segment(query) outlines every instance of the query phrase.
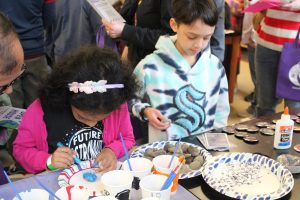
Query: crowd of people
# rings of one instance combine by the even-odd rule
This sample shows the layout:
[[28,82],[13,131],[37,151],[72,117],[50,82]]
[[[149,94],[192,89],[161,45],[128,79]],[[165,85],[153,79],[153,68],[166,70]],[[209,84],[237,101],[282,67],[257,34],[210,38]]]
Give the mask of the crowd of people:
[[[163,140],[173,140],[226,126],[230,110],[228,95],[228,85],[225,70],[222,63],[225,49],[224,40],[225,0],[154,0],[150,1],[140,0],[125,0],[119,14],[127,21],[123,23],[111,22],[107,19],[102,19],[86,0],[20,0],[8,1],[0,0],[0,83],[1,101],[16,107],[27,109],[18,128],[13,145],[13,157],[27,172],[34,173],[68,167],[73,163],[74,156],[78,156],[81,160],[96,160],[102,163],[100,171],[109,171],[116,167],[117,159],[124,155],[119,133],[122,133],[127,150],[135,146],[135,138],[142,137],[148,142]],[[275,93],[278,64],[283,44],[294,39],[300,25],[300,0],[293,0],[286,3],[282,3],[281,7],[266,10],[257,24],[253,24],[252,19],[254,14],[245,16],[243,42],[248,48],[252,79],[255,87],[251,108],[255,117],[274,113],[277,100]],[[96,36],[100,29],[106,31],[99,37],[104,37],[104,41],[112,40],[119,45],[118,52],[108,47],[101,48],[96,45]],[[147,124],[142,135],[136,135],[139,128],[131,124],[133,117]],[[285,104],[291,108],[300,108],[300,102],[285,99]],[[65,147],[57,147],[58,142],[62,142]],[[1,148],[7,148],[4,141]],[[0,167],[4,166],[0,159]]]

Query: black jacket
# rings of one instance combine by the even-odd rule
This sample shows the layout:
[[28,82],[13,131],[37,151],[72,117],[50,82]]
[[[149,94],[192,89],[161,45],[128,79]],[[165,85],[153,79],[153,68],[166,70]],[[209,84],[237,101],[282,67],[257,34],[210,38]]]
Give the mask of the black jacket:
[[[137,65],[139,61],[147,55],[151,53],[155,50],[155,45],[161,35],[169,34],[173,35],[174,33],[170,27],[169,22],[171,15],[171,0],[142,0],[139,5],[137,0],[126,0],[120,12],[124,19],[126,20],[126,24],[120,37],[128,43],[129,52],[128,53],[128,58],[131,62],[133,68]],[[137,26],[134,25],[134,20],[135,12],[137,17]]]

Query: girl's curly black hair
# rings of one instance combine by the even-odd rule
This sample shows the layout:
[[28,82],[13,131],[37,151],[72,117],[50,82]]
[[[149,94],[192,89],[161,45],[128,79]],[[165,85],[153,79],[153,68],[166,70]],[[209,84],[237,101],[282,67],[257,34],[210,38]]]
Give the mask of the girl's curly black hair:
[[[139,87],[136,80],[129,67],[126,67],[122,62],[119,56],[111,50],[106,48],[102,49],[98,47],[89,45],[81,48],[67,56],[56,65],[47,80],[39,91],[39,96],[42,106],[48,109],[53,109],[58,110],[68,108],[72,105],[85,112],[107,114],[118,108],[119,106],[132,98]],[[75,93],[69,91],[68,84],[74,82],[84,83],[86,81],[98,81],[100,80],[107,80],[107,84],[124,84],[124,88],[109,89],[103,93],[95,92],[91,94],[87,94],[83,92]]]

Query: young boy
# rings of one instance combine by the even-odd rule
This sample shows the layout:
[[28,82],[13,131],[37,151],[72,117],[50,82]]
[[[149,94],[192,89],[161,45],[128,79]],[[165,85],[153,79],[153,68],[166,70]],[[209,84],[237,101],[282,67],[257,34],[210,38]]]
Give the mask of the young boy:
[[137,95],[137,98],[131,101],[131,110],[134,115],[142,120],[148,120],[150,125],[149,128],[149,142],[160,140],[169,140],[203,132],[215,128],[219,128],[225,126],[227,122],[227,118],[230,110],[228,98],[228,86],[225,71],[219,59],[211,53],[209,42],[215,28],[218,18],[216,6],[213,0],[173,0],[172,10],[173,16],[170,21],[170,25],[173,31],[177,33],[175,36],[161,36],[156,45],[156,51],[149,55],[138,64],[134,71],[134,73],[140,82],[142,89]]

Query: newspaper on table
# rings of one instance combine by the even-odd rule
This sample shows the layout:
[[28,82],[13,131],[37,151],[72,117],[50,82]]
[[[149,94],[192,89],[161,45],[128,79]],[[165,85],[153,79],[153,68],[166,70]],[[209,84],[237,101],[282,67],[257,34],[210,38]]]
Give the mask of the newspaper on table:
[[220,133],[206,132],[208,133],[204,133],[198,136],[197,137],[197,138],[207,150],[224,151],[230,150],[229,149],[229,144],[228,140],[227,135],[226,133]]
[[112,23],[113,22],[125,22],[124,18],[116,11],[108,0],[87,0],[89,3],[102,18]]
[[12,129],[17,129],[20,122],[25,111],[25,109],[18,108],[7,106],[3,106],[1,107],[0,108],[0,127],[4,127]]

